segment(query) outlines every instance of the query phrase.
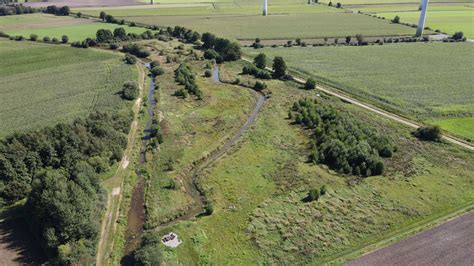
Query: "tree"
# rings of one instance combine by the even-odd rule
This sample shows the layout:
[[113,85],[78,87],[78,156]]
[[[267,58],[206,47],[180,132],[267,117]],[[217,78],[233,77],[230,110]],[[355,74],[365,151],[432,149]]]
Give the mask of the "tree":
[[307,196],[307,200],[310,202],[317,200],[316,201],[318,200],[320,195],[319,196],[319,191],[317,189],[313,188],[314,189],[310,189]]
[[339,1],[336,5],[336,8],[342,8],[342,5]]
[[430,141],[439,141],[441,138],[441,129],[439,126],[435,125],[428,125],[430,126],[425,126],[419,127],[414,133],[413,131],[414,136],[415,136],[420,139]]
[[69,16],[70,12],[70,8],[68,6],[64,6],[60,8],[57,14],[57,15],[62,16]]
[[44,36],[43,39],[44,42],[50,42],[50,37],[46,36]]
[[314,79],[310,78],[308,79],[307,80],[305,84],[305,89],[307,90],[311,90],[316,88],[316,81]]
[[265,69],[266,67],[267,62],[267,58],[265,54],[264,53],[260,53],[255,57],[254,62],[255,66],[260,69]]
[[202,34],[201,40],[203,43],[203,45],[202,45],[204,49],[210,49],[214,47],[216,39],[216,36],[214,34],[207,32]]
[[137,58],[134,56],[128,53],[127,53],[124,58],[125,62],[128,64],[135,64],[137,62]]
[[127,39],[127,37],[125,29],[121,27],[114,29],[113,35],[116,39],[121,40],[122,40],[122,41]]
[[463,39],[464,35],[464,33],[462,32],[455,32],[455,34],[453,34],[452,38],[455,40],[459,40]]
[[150,71],[153,76],[158,76],[164,74],[165,70],[164,72],[164,69],[159,66],[154,66],[156,67],[153,67]]
[[265,89],[267,89],[267,87],[266,83],[258,81],[257,81],[254,86],[253,89],[257,91],[261,91]]
[[127,81],[123,84],[122,93],[122,97],[125,99],[129,100],[133,100],[137,98],[139,93],[138,86],[136,82],[132,81]]
[[106,13],[103,11],[101,11],[99,17],[101,20],[105,21]]
[[211,77],[212,75],[212,71],[208,69],[206,69],[204,73],[204,76],[207,77]]
[[276,56],[273,61],[273,66],[274,76],[277,78],[281,78],[285,76],[286,75],[287,67],[285,62],[283,58],[279,56]]
[[98,43],[105,43],[110,41],[114,39],[114,36],[110,30],[106,29],[99,29],[96,34],[96,38]]
[[392,22],[397,24],[400,23],[400,17],[399,16],[395,16],[393,20],[392,21]]
[[81,12],[77,12],[76,15],[76,17],[81,18],[82,17],[82,13]]
[[352,36],[351,38],[351,36],[346,36],[345,39],[345,40],[348,45],[351,41]]
[[363,35],[361,34],[357,34],[356,37],[357,41],[359,45],[363,43],[364,39]]
[[31,34],[30,36],[30,40],[33,41],[37,41],[38,37],[39,36],[35,34]]
[[62,43],[66,44],[64,43],[68,43],[69,39],[67,35],[64,35],[61,37]]

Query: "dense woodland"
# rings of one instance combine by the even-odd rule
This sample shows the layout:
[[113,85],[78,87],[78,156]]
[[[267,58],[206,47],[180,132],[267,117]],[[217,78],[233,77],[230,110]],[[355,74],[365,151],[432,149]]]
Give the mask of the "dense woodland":
[[340,173],[366,177],[367,176],[379,175],[383,173],[384,169],[384,163],[382,157],[391,157],[396,148],[390,139],[380,134],[374,129],[363,124],[348,114],[340,112],[330,105],[320,103],[315,99],[310,99],[306,98],[295,103],[289,112],[289,118],[296,123],[304,126],[312,131],[311,147],[312,151],[310,157],[313,162],[325,164]]
[[60,124],[33,132],[10,135],[0,142],[0,198],[2,205],[10,204],[20,199],[27,198],[26,210],[32,231],[46,251],[52,262],[62,264],[69,264],[74,261],[80,261],[88,264],[92,262],[95,254],[95,248],[104,201],[104,194],[101,189],[98,174],[103,173],[109,169],[110,165],[120,160],[127,143],[127,135],[131,121],[131,115],[120,116],[97,112],[84,119],[77,119],[71,124]]

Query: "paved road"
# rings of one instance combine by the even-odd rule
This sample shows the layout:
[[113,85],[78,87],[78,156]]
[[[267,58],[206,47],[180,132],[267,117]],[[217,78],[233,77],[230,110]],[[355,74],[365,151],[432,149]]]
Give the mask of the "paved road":
[[[331,95],[341,99],[345,101],[363,108],[372,112],[376,113],[385,117],[396,121],[405,125],[416,129],[421,126],[417,123],[401,117],[397,115],[373,106],[355,99],[351,97],[345,95],[338,91],[338,89],[327,86],[319,86],[318,84],[317,89]],[[458,140],[456,138],[446,135],[441,136],[444,140],[463,147],[472,151],[474,151],[474,146],[471,145]],[[294,77],[294,80],[299,83],[303,84],[307,81],[298,77]],[[252,63],[253,61],[247,58],[241,58],[245,61]],[[272,69],[266,68],[270,70]]]
[[434,228],[392,245],[365,255],[345,265],[350,266],[373,265],[382,265],[386,266],[395,265],[427,265],[431,266],[442,265],[474,265],[474,212],[471,212]]

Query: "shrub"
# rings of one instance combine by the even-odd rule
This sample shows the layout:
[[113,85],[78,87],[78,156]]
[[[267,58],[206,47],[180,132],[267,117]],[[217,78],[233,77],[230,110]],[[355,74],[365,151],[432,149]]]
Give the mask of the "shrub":
[[150,67],[153,68],[160,66],[160,61],[156,60],[154,60],[150,62]]
[[325,185],[323,185],[322,187],[321,185],[320,192],[321,197],[322,196],[326,194],[327,190]]
[[76,17],[81,18],[82,17],[82,13],[81,12],[77,12],[76,15]]
[[204,73],[204,76],[207,77],[211,77],[212,75],[212,71],[208,69],[206,69]]
[[286,75],[287,67],[285,62],[283,58],[282,57],[276,56],[273,61],[273,66],[274,76],[277,78],[281,78],[285,76]]
[[153,67],[150,71],[153,76],[158,76],[164,74],[164,69],[158,66],[154,66],[156,67]]
[[348,45],[351,41],[352,36],[351,38],[351,36],[346,36],[345,39],[345,40]]
[[128,53],[127,53],[124,58],[125,62],[128,64],[135,64],[137,62],[137,58],[134,56]]
[[133,81],[127,81],[123,84],[122,93],[122,97],[125,99],[129,100],[133,100],[137,98],[139,94],[139,91],[137,83]]
[[209,202],[207,202],[204,208],[205,210],[205,214],[208,215],[212,215],[213,211],[213,207],[211,203]]
[[452,39],[457,40],[462,40],[464,36],[464,33],[462,32],[455,32],[452,37]]
[[307,196],[307,200],[310,202],[317,200],[316,201],[318,200],[320,195],[319,196],[319,191],[317,189],[313,188],[314,189],[310,189]]
[[128,45],[124,45],[122,51],[123,49],[123,52],[129,53],[141,58],[144,58],[149,56],[150,54],[150,52],[143,47],[140,46],[135,43]]
[[267,58],[265,54],[263,53],[259,53],[254,59],[254,63],[257,68],[261,69],[265,69],[266,67],[267,62]]
[[358,44],[360,45],[364,42],[364,38],[362,34],[357,34],[356,37]]
[[342,8],[342,5],[339,1],[336,5],[336,8]]
[[311,78],[307,79],[307,80],[304,87],[307,90],[311,90],[316,88],[316,81],[314,79]]
[[0,31],[0,37],[8,38],[10,36],[8,34],[2,31]]
[[30,36],[30,40],[33,41],[37,41],[38,39],[38,35],[34,34],[31,34]]
[[400,17],[399,16],[395,16],[393,20],[392,21],[392,22],[397,24],[400,23]]
[[53,37],[52,40],[53,43],[59,43],[59,40],[55,37]]
[[253,88],[253,89],[257,91],[261,91],[265,89],[267,89],[267,87],[266,83],[258,81],[257,80]]
[[44,36],[43,39],[44,42],[50,42],[50,38],[48,36]]
[[176,90],[174,94],[174,96],[178,97],[187,98],[188,94],[185,89],[179,88],[181,89]]
[[69,39],[67,35],[63,35],[61,38],[62,43],[65,43],[63,44],[68,43]]
[[415,132],[414,130],[413,135],[420,139],[430,141],[439,141],[441,138],[441,130],[439,126],[435,125],[428,125],[430,126],[425,126],[419,127]]
[[113,50],[119,49],[117,48],[119,47],[118,44],[114,43],[110,43],[112,44],[109,44],[109,48]]

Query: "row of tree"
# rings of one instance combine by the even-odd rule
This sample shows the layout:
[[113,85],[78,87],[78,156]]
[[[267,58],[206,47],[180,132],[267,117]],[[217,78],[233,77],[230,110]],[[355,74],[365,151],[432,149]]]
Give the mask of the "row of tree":
[[70,10],[69,6],[66,6],[58,7],[54,5],[50,6],[47,6],[45,10],[44,9],[44,13],[53,14],[59,16],[69,16],[70,12]]
[[241,49],[239,44],[235,42],[231,42],[230,40],[222,38],[217,37],[211,33],[207,32],[203,34],[201,39],[202,43],[202,47],[205,51],[205,55],[204,55],[206,59],[215,59],[218,64],[224,61],[233,61],[237,60],[241,58]]
[[195,75],[192,70],[187,64],[183,63],[179,65],[179,66],[175,71],[175,81],[184,86],[185,91],[182,89],[178,89],[178,91],[174,93],[177,96],[185,97],[187,93],[194,95],[200,100],[202,100],[203,96],[203,94],[196,83]]
[[381,157],[391,157],[396,148],[390,139],[378,133],[375,129],[368,127],[347,114],[338,111],[330,105],[318,103],[316,99],[312,100],[306,98],[295,103],[289,112],[289,118],[296,123],[304,126],[313,131],[312,140],[312,152],[310,158],[314,163],[323,163],[340,173],[351,174],[358,176],[369,176],[382,174],[384,170],[384,163]]
[[0,16],[14,15],[27,14],[39,12],[39,10],[28,6],[18,5],[6,5],[4,6],[0,6]]

